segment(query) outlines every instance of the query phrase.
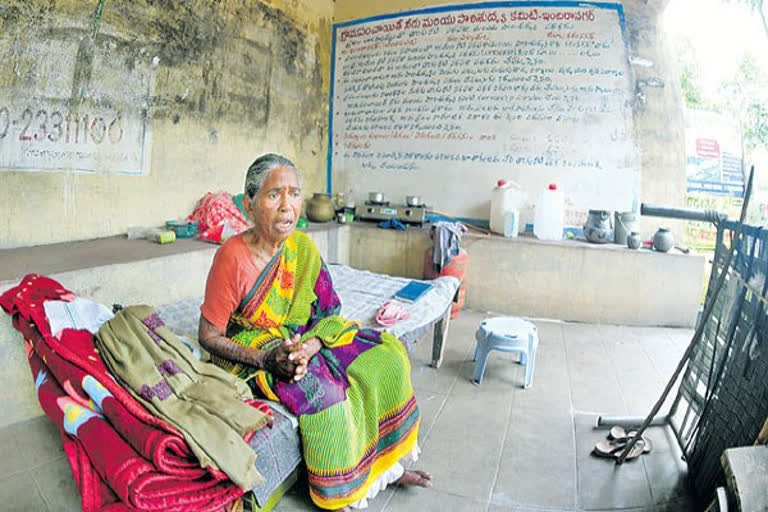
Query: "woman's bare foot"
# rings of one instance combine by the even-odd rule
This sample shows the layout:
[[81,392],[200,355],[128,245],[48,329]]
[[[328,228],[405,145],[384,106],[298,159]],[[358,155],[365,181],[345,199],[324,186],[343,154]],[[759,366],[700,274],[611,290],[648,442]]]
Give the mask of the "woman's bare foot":
[[426,488],[432,487],[431,480],[431,475],[426,472],[418,470],[407,470],[397,481],[398,484],[403,485],[414,485]]

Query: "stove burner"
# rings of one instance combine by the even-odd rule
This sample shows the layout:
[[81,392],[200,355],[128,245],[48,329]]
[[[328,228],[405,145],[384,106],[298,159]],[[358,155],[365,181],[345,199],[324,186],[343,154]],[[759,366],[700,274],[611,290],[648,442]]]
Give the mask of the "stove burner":
[[390,204],[389,202],[379,203],[369,201],[365,201],[365,203],[357,205],[355,212],[357,219],[379,221],[396,218],[405,223],[422,225],[427,221],[426,217],[428,208],[424,205],[420,206],[410,206],[395,204]]

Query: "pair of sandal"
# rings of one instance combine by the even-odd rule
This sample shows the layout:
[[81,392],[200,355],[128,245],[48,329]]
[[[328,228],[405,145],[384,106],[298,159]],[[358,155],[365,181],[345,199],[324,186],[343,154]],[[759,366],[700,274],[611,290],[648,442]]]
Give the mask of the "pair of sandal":
[[[626,431],[622,426],[614,426],[610,430],[606,440],[602,440],[597,442],[592,452],[594,456],[609,458],[619,459],[626,446],[638,431]],[[634,459],[645,453],[649,453],[652,449],[652,443],[650,439],[646,437],[641,437],[637,441],[628,454],[625,460],[629,460]]]

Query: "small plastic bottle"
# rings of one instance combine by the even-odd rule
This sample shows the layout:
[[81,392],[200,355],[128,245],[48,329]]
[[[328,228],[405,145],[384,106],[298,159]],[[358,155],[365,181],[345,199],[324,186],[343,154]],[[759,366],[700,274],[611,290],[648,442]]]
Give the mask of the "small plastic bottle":
[[503,235],[506,237],[517,237],[519,230],[519,216],[520,218],[519,210],[515,209],[512,209],[505,212],[504,221],[504,226]]
[[564,222],[564,196],[562,190],[558,189],[557,185],[553,183],[540,193],[536,205],[533,230],[536,237],[543,240],[561,240],[563,236]]

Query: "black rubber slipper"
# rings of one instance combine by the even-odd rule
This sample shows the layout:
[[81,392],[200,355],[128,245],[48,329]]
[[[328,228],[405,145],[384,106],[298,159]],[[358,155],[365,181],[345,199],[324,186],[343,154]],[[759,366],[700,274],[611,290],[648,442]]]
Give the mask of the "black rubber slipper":
[[[623,427],[617,425],[612,427],[609,431],[607,438],[612,441],[621,442],[626,442],[637,434],[637,430],[632,430],[627,432]],[[649,453],[653,449],[653,444],[651,439],[645,436],[640,439],[644,442],[645,448],[643,453]]]
[[[597,442],[592,452],[592,454],[598,457],[618,459],[629,441],[607,440],[602,440]],[[643,439],[639,439],[629,452],[625,460],[630,460],[638,457],[644,453],[646,447]]]

